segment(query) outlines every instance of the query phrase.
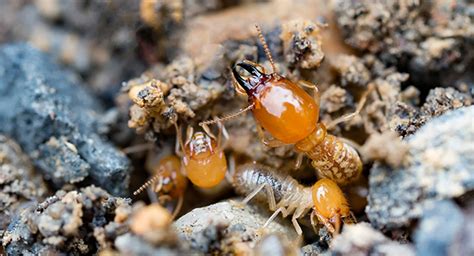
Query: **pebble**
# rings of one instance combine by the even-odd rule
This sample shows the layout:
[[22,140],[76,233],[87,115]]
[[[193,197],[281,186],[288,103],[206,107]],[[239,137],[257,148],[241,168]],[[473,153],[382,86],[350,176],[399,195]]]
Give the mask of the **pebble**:
[[389,230],[408,226],[414,220],[418,218],[423,214],[426,204],[434,200],[455,198],[461,196],[466,192],[474,189],[474,173],[472,169],[474,163],[474,106],[454,110],[431,120],[423,126],[413,135],[407,138],[409,150],[407,156],[408,163],[401,167],[395,168],[376,162],[370,172],[369,179],[369,189],[368,204],[366,212],[370,221],[375,228]]
[[80,84],[75,76],[52,61],[50,57],[27,44],[21,43],[0,46],[0,131],[16,140],[27,154],[31,157],[35,166],[39,167],[45,178],[51,180],[54,185],[59,188],[66,184],[71,184],[81,182],[98,185],[114,195],[125,195],[128,187],[130,164],[127,157],[105,139],[103,135],[97,132],[101,125],[101,118],[104,114],[104,110],[96,98],[84,88]]

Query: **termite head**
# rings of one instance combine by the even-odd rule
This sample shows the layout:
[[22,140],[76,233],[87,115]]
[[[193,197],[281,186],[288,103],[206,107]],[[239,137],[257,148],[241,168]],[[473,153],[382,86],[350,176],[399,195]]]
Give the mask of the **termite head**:
[[[270,78],[260,66],[261,70],[257,68],[257,65],[252,63],[248,61],[244,61],[236,64],[232,69],[232,73],[235,80],[245,92],[249,96],[253,95],[257,87],[261,84],[266,81]],[[239,67],[248,72],[250,76],[243,77],[238,70],[238,66]]]
[[187,181],[186,177],[182,174],[181,169],[181,163],[179,159],[175,156],[171,155],[164,158],[160,160],[159,164],[156,169],[157,174],[161,174],[161,182],[156,184],[155,191],[159,192],[163,195],[168,195],[172,198],[177,198],[185,193],[187,185]]
[[199,187],[206,188],[214,187],[224,179],[227,168],[227,164],[224,152],[222,150],[217,140],[214,135],[210,133],[199,132],[193,133],[193,128],[188,128],[186,143],[184,145],[183,165],[188,177],[192,183]]
[[338,233],[339,231],[342,219],[351,216],[349,205],[342,191],[336,183],[329,179],[324,178],[317,181],[312,187],[312,195],[314,206],[314,211],[318,213],[320,218],[324,218],[322,220],[333,225],[334,229],[329,231],[333,232]]
[[185,152],[190,158],[197,159],[208,157],[213,154],[216,150],[217,146],[217,141],[206,134],[202,132],[195,132],[185,144]]

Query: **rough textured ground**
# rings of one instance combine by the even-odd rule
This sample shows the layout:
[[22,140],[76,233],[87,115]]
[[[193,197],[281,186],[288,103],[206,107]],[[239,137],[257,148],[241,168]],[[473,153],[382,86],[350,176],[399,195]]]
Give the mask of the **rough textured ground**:
[[72,254],[89,254],[109,248],[117,236],[128,231],[128,227],[124,224],[131,210],[130,200],[112,197],[105,190],[91,186],[77,191],[66,192],[61,190],[41,203],[30,207],[14,218],[3,237],[3,245],[9,255],[42,254],[55,254],[60,252]]
[[[413,255],[472,255],[473,221],[472,124],[474,87],[474,3],[463,0],[412,1],[270,0],[222,0],[60,1],[42,0],[26,1],[0,0],[0,43],[24,41],[48,53],[49,58],[23,43],[0,46],[0,132],[11,139],[0,140],[0,171],[0,199],[0,230],[11,222],[3,238],[7,253],[44,253],[122,255],[248,254],[253,255]],[[272,69],[256,34],[255,22],[261,26],[279,73],[293,81],[304,80],[317,84],[320,94],[320,121],[326,123],[355,110],[365,92],[370,91],[360,113],[350,120],[334,127],[328,132],[344,139],[359,151],[364,164],[360,180],[343,188],[358,224],[344,224],[341,234],[333,239],[325,228],[312,230],[308,219],[301,219],[305,237],[296,240],[292,226],[278,216],[268,230],[283,231],[286,235],[269,234],[259,227],[268,218],[267,205],[252,201],[244,207],[237,207],[227,201],[237,195],[227,181],[212,189],[200,189],[190,184],[185,192],[183,208],[173,225],[168,212],[173,210],[174,202],[161,206],[153,202],[157,196],[149,192],[129,199],[115,197],[130,196],[129,191],[138,188],[154,171],[156,162],[174,152],[176,134],[173,123],[177,122],[181,130],[217,116],[234,113],[248,104],[247,97],[236,94],[229,67],[244,59],[260,63],[268,72]],[[266,148],[258,139],[255,120],[249,112],[224,123],[229,135],[225,150],[229,162],[238,166],[251,160],[271,166],[277,171],[287,171],[306,187],[319,179],[307,160],[295,171],[296,155],[292,147]]]
[[28,157],[22,151],[19,145],[12,140],[0,134],[0,234],[4,231],[12,219],[20,213],[22,209],[33,203],[43,200],[45,196],[49,193],[48,189],[40,174],[34,169]]
[[474,145],[468,142],[474,141],[474,108],[473,106],[452,111],[428,122],[413,135],[407,138],[409,153],[405,156],[406,160],[404,166],[393,169],[385,165],[376,163],[370,172],[369,180],[370,192],[368,197],[369,203],[366,210],[371,224],[380,229],[393,229],[409,225],[411,221],[421,216],[424,211],[425,204],[434,200],[456,198],[474,189],[474,173],[471,166],[474,162]]
[[231,200],[222,202],[202,208],[195,209],[189,213],[177,220],[174,225],[178,232],[179,236],[190,243],[192,248],[204,253],[233,254],[249,253],[259,239],[266,234],[277,233],[284,235],[286,239],[293,241],[297,240],[297,235],[292,225],[288,222],[281,223],[277,222],[272,222],[265,231],[262,227],[270,215],[269,211],[250,205],[242,205],[237,201]]
[[46,55],[26,44],[15,44],[0,47],[0,71],[3,75],[0,81],[0,131],[17,140],[27,154],[32,158],[34,163],[42,172],[45,179],[49,180],[57,187],[81,182],[97,184],[114,194],[125,194],[127,189],[130,164],[128,159],[112,145],[105,140],[100,133],[102,122],[103,109],[98,101],[84,88],[80,84],[72,74],[59,67]]

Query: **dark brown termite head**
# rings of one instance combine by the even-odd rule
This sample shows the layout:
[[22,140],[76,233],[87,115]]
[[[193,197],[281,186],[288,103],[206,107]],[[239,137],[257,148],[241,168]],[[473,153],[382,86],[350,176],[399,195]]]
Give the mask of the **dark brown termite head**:
[[[245,62],[240,62],[235,65],[232,69],[232,73],[235,80],[246,93],[249,97],[255,94],[255,91],[258,86],[268,80],[271,77],[260,70],[254,65],[244,61]],[[248,72],[251,76],[243,77],[237,68],[240,68]]]

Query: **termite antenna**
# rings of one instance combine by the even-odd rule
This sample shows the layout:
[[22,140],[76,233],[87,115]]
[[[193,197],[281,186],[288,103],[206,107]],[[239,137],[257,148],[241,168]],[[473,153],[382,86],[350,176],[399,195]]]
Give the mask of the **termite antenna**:
[[270,62],[272,69],[273,73],[276,73],[276,68],[274,63],[273,60],[271,53],[264,37],[261,30],[260,26],[257,24],[255,24],[255,26],[257,30],[258,36],[261,42],[264,49],[264,51],[267,57]]
[[152,184],[156,182],[160,177],[161,173],[161,171],[154,176],[146,182],[139,188],[135,191],[133,193],[134,196],[139,194]]
[[199,126],[203,127],[202,126],[216,123],[220,122],[224,122],[228,120],[232,119],[250,110],[255,106],[255,103],[250,104],[250,105],[243,109],[240,109],[238,112],[227,115],[225,115],[222,117],[217,118],[217,117],[212,120],[204,121],[200,122],[199,125]]

